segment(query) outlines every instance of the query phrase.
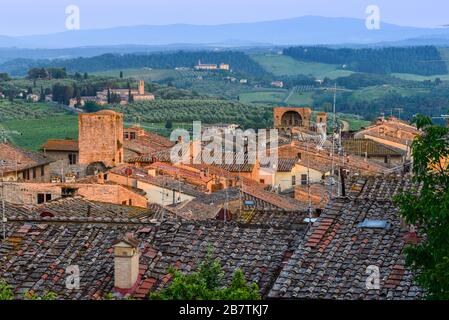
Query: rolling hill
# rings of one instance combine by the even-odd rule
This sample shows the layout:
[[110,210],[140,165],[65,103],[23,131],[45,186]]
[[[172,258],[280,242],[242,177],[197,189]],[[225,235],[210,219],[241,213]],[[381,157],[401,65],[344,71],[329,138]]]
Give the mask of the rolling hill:
[[363,19],[345,18],[334,18],[314,16],[305,16],[297,18],[249,23],[237,23],[217,25],[191,25],[187,24],[159,25],[148,25],[72,31],[42,35],[21,36],[13,38],[9,37],[0,37],[0,47],[8,47],[15,46],[25,48],[69,48],[86,46],[139,45],[194,44],[208,44],[225,47],[250,45],[255,46],[262,44],[287,45],[301,44],[305,45],[328,44],[371,44],[381,42],[403,41],[408,39],[444,41],[449,40],[449,28],[423,28],[407,27],[384,23],[379,30],[368,30]]

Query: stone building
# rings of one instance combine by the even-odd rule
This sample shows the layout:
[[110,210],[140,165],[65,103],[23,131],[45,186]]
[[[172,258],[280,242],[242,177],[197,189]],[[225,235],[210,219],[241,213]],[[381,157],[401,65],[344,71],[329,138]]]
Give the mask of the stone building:
[[146,208],[148,204],[145,193],[141,190],[109,182],[95,181],[82,181],[79,183],[45,183],[7,182],[3,184],[3,195],[6,201],[13,204],[26,205],[32,205],[41,204],[53,201],[56,199],[65,198],[81,197],[87,200],[120,205],[125,205]]
[[282,132],[288,133],[292,133],[293,129],[300,128],[305,129],[309,131],[317,131],[317,124],[322,123],[325,131],[326,129],[327,114],[324,112],[318,112],[315,121],[312,120],[312,110],[308,108],[282,107],[274,108],[274,127]]
[[[135,89],[116,89],[110,88],[109,91],[110,94],[114,94],[119,96],[121,100],[120,104],[127,104],[130,100],[130,92],[132,97],[133,101],[150,101],[155,100],[155,96],[151,93],[145,91],[145,82],[140,79],[137,90]],[[96,98],[96,102],[100,104],[105,104],[108,100],[108,90],[98,91]]]
[[0,181],[38,181],[42,182],[49,181],[49,166],[53,160],[40,153],[26,151],[15,146],[5,143],[0,143]]
[[102,162],[108,167],[112,167],[117,165],[123,163],[124,159],[123,152],[123,114],[109,110],[103,110],[96,113],[86,114],[80,114],[78,123],[79,127],[79,163],[87,165],[96,162]]
[[354,136],[355,139],[369,139],[385,145],[406,151],[408,155],[410,155],[411,149],[411,145],[415,137],[420,134],[419,130],[414,126],[406,122],[393,117],[388,118],[380,118],[371,126],[358,132]]
[[55,161],[52,165],[52,169],[66,172],[70,171],[70,168],[79,164],[79,152],[78,141],[70,139],[50,139],[42,146],[41,150],[43,151],[44,155]]

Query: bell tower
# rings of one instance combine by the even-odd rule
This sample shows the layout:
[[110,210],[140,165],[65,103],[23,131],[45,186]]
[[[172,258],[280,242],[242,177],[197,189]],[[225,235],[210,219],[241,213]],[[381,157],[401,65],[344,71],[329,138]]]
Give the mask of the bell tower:
[[145,85],[144,80],[140,80],[139,82],[138,91],[139,95],[144,95],[145,93]]

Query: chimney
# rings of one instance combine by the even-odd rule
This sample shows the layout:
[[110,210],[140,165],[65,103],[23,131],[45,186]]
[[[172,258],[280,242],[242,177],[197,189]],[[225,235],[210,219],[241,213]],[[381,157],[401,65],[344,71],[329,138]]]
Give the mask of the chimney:
[[148,175],[154,177],[156,177],[156,170],[155,168],[151,168],[149,169],[148,170]]
[[133,289],[137,282],[139,275],[139,260],[140,254],[138,248],[138,241],[133,237],[128,235],[119,240],[113,245],[114,251],[114,287],[119,290],[126,290]]

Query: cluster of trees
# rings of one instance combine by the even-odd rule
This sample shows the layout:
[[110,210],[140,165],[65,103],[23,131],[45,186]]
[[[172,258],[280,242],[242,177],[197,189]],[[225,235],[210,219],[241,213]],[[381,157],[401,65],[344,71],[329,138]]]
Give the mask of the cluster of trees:
[[292,47],[284,50],[284,54],[299,60],[341,65],[350,70],[369,73],[407,73],[423,75],[439,75],[448,73],[448,69],[446,63],[442,59],[440,53],[436,47],[432,46],[404,47],[395,47],[372,49],[368,48],[364,49],[352,49],[348,48],[338,49],[334,49],[323,47],[304,47]]
[[49,67],[51,68],[31,68],[27,73],[27,78],[30,79],[34,80],[41,79],[63,79],[67,78],[67,73],[65,69],[66,68],[55,68]]
[[169,271],[172,276],[172,281],[168,287],[160,292],[150,294],[150,299],[157,300],[260,300],[261,298],[258,285],[255,283],[248,284],[243,273],[239,268],[235,271],[230,285],[226,287],[222,287],[224,274],[219,261],[213,259],[210,250],[205,260],[200,265],[198,271],[188,275],[185,275],[171,267]]
[[[414,115],[420,113],[432,116],[439,116],[447,111],[449,104],[449,84],[444,83],[437,86],[433,86],[428,92],[417,92],[416,94],[404,96],[396,92],[390,92],[383,95],[376,99],[372,100],[367,99],[365,100],[361,97],[354,99],[351,92],[338,93],[337,98],[337,108],[339,112],[361,115],[368,120],[373,120],[382,113],[389,115],[394,108],[402,108],[401,116],[405,119],[412,119]],[[318,93],[313,96],[313,107],[318,110],[322,109],[327,105],[332,105],[333,101],[333,93],[323,94]],[[395,112],[396,116],[399,115]]]
[[[39,295],[30,291],[26,291],[23,295],[24,300],[55,300],[57,299],[57,295],[53,292],[46,292],[42,295]],[[14,300],[15,296],[12,289],[10,285],[8,285],[5,281],[0,279],[0,301],[10,300]]]
[[[362,88],[387,84],[389,85],[398,86],[406,88],[432,88],[439,85],[444,82],[439,78],[435,78],[434,82],[431,80],[417,81],[405,80],[386,74],[360,73],[354,73],[348,76],[336,78],[336,82],[338,86],[353,90],[357,90]],[[335,82],[327,81],[332,84]]]
[[0,81],[10,81],[11,79],[8,73],[0,73]]
[[57,83],[53,85],[52,89],[53,101],[58,102],[58,103],[68,105],[71,99],[77,96],[75,93],[75,89],[73,85],[66,85],[58,83]]
[[[158,100],[133,103],[125,108],[125,118],[129,121],[133,121],[139,119],[143,122],[150,123],[165,123],[169,118],[172,122],[185,123],[190,123],[197,120],[206,123],[234,123],[246,128],[252,128],[256,129],[270,127],[273,125],[273,115],[271,106],[259,104],[246,104],[234,101],[227,100],[199,99],[185,99],[181,100]],[[112,108],[121,111],[121,107],[113,104]]]
[[417,283],[424,289],[428,299],[437,300],[449,300],[449,239],[448,235],[449,223],[449,128],[433,124],[430,118],[422,116],[417,116],[417,127],[423,130],[423,134],[415,139],[412,145],[413,165],[413,181],[416,186],[420,186],[420,190],[414,189],[395,198],[401,213],[407,223],[416,226],[420,241],[416,244],[412,244],[405,248],[406,262],[414,272]]

